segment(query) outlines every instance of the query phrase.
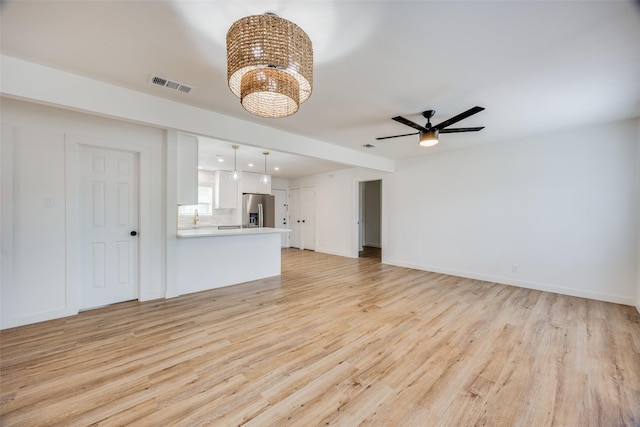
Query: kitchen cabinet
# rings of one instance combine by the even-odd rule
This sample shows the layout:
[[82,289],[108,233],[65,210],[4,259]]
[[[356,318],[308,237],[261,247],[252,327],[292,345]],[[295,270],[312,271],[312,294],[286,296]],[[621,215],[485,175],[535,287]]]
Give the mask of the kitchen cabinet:
[[232,172],[224,171],[216,171],[214,175],[215,176],[214,181],[215,181],[214,188],[214,209],[238,209],[238,204],[239,193],[238,190],[238,183],[229,179]]
[[179,134],[177,136],[177,205],[198,205],[198,142],[197,138],[189,135]]
[[245,193],[271,194],[271,182],[264,184],[260,182],[260,177],[264,174],[253,173],[247,172],[243,172],[241,182],[240,180],[241,192]]

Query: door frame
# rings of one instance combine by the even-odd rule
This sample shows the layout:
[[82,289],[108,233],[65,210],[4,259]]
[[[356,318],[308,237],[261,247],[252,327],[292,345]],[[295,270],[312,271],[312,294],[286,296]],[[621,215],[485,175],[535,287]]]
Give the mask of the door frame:
[[[351,256],[354,258],[359,258],[361,238],[361,222],[363,213],[361,212],[362,208],[361,200],[362,201],[361,187],[363,183],[371,181],[380,181],[380,246],[382,251],[385,246],[386,238],[384,220],[385,218],[384,201],[385,194],[384,189],[384,177],[371,177],[364,179],[360,178],[353,181],[353,207],[352,205],[353,213],[353,225],[352,229]],[[382,252],[381,260],[384,262],[384,252]]]
[[[288,189],[280,188],[272,188],[272,194],[274,197],[274,201],[276,196],[273,191],[283,192],[286,210],[285,214],[286,222],[285,229],[290,229],[289,226],[290,225],[289,220],[289,193]],[[284,241],[284,245],[280,246],[283,248],[290,248],[290,232],[286,233],[282,233],[281,240],[281,245]]]
[[138,157],[138,268],[138,301],[144,293],[143,289],[150,289],[151,269],[151,239],[145,237],[151,235],[151,149],[130,141],[125,142],[89,136],[70,134],[65,134],[65,149],[66,233],[66,264],[67,306],[77,314],[79,310],[79,295],[81,288],[79,281],[80,273],[80,238],[79,234],[80,214],[79,192],[80,178],[79,168],[80,146],[86,146],[119,150],[137,153]]
[[[300,198],[300,187],[289,187],[287,196],[288,206],[288,224],[290,229],[293,230],[289,234],[289,247],[299,249],[303,248],[304,244],[303,242],[300,242],[300,226],[296,226],[295,219],[293,218],[293,214],[299,215],[298,214],[299,205],[298,200],[292,200],[292,196],[295,196],[296,198]],[[292,246],[294,242],[297,246]],[[295,242],[293,241],[295,236]]]

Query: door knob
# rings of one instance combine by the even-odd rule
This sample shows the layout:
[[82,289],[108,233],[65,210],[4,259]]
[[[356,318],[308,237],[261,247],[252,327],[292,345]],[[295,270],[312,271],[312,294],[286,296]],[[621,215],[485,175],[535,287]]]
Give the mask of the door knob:
[[132,236],[136,236],[137,234],[137,232],[135,231],[131,231],[130,234]]

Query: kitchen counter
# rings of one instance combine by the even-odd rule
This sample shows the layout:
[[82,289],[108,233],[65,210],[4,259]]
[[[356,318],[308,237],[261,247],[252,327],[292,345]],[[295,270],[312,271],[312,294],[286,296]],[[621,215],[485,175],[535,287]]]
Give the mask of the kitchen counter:
[[177,238],[209,237],[228,236],[245,235],[261,234],[284,233],[289,232],[292,230],[265,227],[241,228],[219,229],[216,227],[204,227],[200,228],[195,228],[179,229],[177,232]]
[[252,281],[280,275],[281,271],[281,234],[291,230],[272,228],[239,228],[223,229],[202,226],[204,227],[179,229],[175,243],[176,263],[175,275],[177,288],[174,296]]

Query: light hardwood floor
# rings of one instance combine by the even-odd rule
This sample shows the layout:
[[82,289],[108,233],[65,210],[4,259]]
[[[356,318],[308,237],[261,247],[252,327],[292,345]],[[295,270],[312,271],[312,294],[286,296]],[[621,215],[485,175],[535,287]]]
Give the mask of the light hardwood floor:
[[351,259],[291,249],[283,251],[283,276],[159,301],[123,303],[69,317],[1,332],[1,425],[102,425],[195,426],[199,425],[302,426],[438,426],[640,426],[640,316],[635,308],[379,264],[376,258]]

